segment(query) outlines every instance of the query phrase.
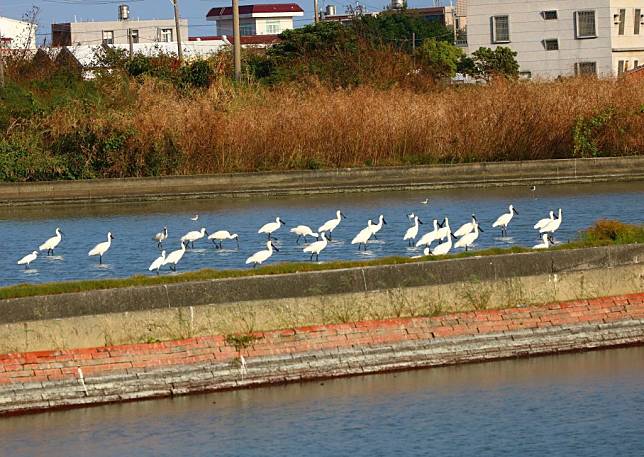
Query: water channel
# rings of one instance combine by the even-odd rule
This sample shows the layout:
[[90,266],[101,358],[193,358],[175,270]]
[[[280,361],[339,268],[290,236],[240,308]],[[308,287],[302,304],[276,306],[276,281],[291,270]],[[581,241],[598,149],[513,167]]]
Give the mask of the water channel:
[[[431,230],[432,220],[448,217],[453,230],[470,220],[471,213],[476,214],[485,232],[481,234],[476,248],[516,245],[531,246],[539,242],[537,233],[532,227],[537,220],[547,216],[549,210],[563,209],[564,219],[556,239],[563,241],[575,238],[578,232],[600,218],[613,218],[628,222],[642,223],[644,219],[644,182],[541,186],[534,193],[527,187],[449,190],[426,192],[394,192],[316,195],[301,197],[189,200],[118,204],[16,207],[0,207],[0,286],[21,283],[34,283],[64,280],[126,277],[136,274],[150,274],[146,269],[159,253],[152,236],[167,225],[169,230],[168,251],[178,249],[180,237],[188,231],[205,227],[210,233],[224,228],[239,235],[240,249],[231,240],[219,251],[207,239],[196,243],[195,249],[187,252],[179,265],[179,272],[209,268],[226,269],[247,268],[243,261],[253,253],[265,248],[265,237],[256,233],[259,227],[279,216],[288,224],[275,234],[279,251],[267,263],[309,260],[288,230],[296,225],[305,224],[315,229],[341,209],[347,217],[333,234],[334,240],[320,257],[320,261],[344,259],[359,260],[393,255],[412,256],[422,253],[420,248],[409,248],[401,238],[410,224],[405,214],[415,211],[425,223],[420,230],[421,234]],[[63,240],[53,256],[47,258],[43,252],[28,270],[16,265],[16,261],[33,250],[53,234],[58,225],[64,232]],[[384,214],[387,223],[365,252],[359,252],[349,241],[366,225],[369,218],[376,220],[379,214]],[[501,239],[498,230],[491,228],[491,223],[509,207],[513,203],[519,213],[511,223],[508,237]],[[109,230],[115,238],[102,266],[86,255],[93,246],[104,240]],[[190,220],[194,213],[200,214],[197,223]],[[426,198],[430,199],[430,205],[420,204]],[[172,274],[167,268],[161,274]]]
[[0,419],[0,455],[17,457],[24,456],[70,457],[77,456],[300,456],[418,456],[441,455],[512,456],[641,456],[644,443],[642,416],[644,409],[644,346],[592,352],[503,361],[288,385],[104,406]]

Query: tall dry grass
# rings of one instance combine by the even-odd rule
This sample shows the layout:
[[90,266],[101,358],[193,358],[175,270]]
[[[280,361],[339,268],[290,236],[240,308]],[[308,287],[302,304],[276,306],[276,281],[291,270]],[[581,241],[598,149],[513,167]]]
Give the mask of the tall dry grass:
[[99,175],[110,176],[211,173],[312,168],[563,158],[573,156],[581,134],[596,147],[595,154],[606,155],[641,154],[644,150],[644,86],[641,82],[586,79],[571,79],[549,83],[500,82],[486,86],[455,86],[421,90],[409,88],[378,89],[364,86],[353,89],[335,89],[320,85],[269,88],[255,85],[239,87],[223,82],[214,84],[206,91],[186,95],[155,79],[114,89],[114,97],[126,97],[127,103],[99,106],[69,105],[38,121],[37,128],[46,133],[43,146],[58,154],[64,149],[87,161],[98,160]]

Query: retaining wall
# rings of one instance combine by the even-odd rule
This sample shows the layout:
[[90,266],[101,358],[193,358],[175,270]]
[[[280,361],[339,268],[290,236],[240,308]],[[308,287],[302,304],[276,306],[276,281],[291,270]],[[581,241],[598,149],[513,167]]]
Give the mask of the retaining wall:
[[407,167],[394,167],[248,173],[192,176],[185,176],[18,183],[0,183],[0,204],[8,205],[102,201],[111,202],[118,200],[127,201],[190,198],[234,197],[256,195],[277,195],[367,191],[452,188],[457,187],[481,187],[637,180],[644,180],[644,156],[480,163]]
[[644,343],[644,293],[520,308],[458,313],[443,316],[384,320],[299,328],[253,334],[247,347],[234,347],[222,336],[203,337],[159,343],[0,355],[0,414],[121,401],[296,381],[524,356]]

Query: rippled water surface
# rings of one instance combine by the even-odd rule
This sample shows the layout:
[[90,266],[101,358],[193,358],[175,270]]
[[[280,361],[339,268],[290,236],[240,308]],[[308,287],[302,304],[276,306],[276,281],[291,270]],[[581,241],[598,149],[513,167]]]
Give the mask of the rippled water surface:
[[641,456],[644,448],[643,418],[644,404],[644,347],[640,347],[423,370],[192,396],[0,419],[0,456],[94,456],[321,456],[513,456]]
[[[642,222],[644,218],[644,183],[543,186],[533,193],[525,187],[453,190],[426,192],[395,192],[318,195],[303,197],[169,201],[149,203],[111,204],[0,209],[0,285],[77,279],[125,277],[135,274],[148,274],[147,267],[159,254],[152,236],[167,224],[169,231],[168,250],[178,249],[180,237],[188,231],[204,227],[211,233],[224,228],[240,235],[240,250],[232,240],[226,243],[223,250],[216,250],[211,242],[203,240],[195,244],[195,249],[188,252],[179,265],[179,272],[207,268],[229,269],[246,268],[245,259],[253,253],[265,248],[265,237],[256,233],[259,227],[279,216],[288,224],[275,234],[279,251],[267,263],[309,260],[288,230],[295,225],[306,224],[316,229],[341,209],[347,217],[333,234],[334,240],[320,257],[320,261],[343,259],[366,259],[390,255],[412,256],[420,254],[421,249],[409,248],[402,238],[409,224],[405,214],[414,211],[425,221],[420,233],[431,230],[431,220],[449,217],[453,230],[470,220],[470,215],[475,212],[485,231],[479,238],[477,248],[514,245],[531,246],[539,241],[532,226],[550,210],[563,209],[565,218],[556,238],[561,241],[574,238],[579,230],[587,227],[599,218],[615,218],[628,222]],[[18,259],[35,249],[53,234],[57,225],[64,231],[63,241],[53,257],[40,256],[27,270],[15,264]],[[375,219],[382,213],[388,223],[364,253],[349,243],[370,218]],[[511,222],[508,238],[500,238],[500,233],[490,224],[505,211],[511,202],[520,214]],[[104,240],[109,230],[116,237],[101,267],[96,258],[88,258],[87,253],[96,244]],[[199,222],[189,220],[194,213],[199,213]],[[425,197],[430,197],[430,205],[419,204]],[[166,268],[161,274],[171,274]]]

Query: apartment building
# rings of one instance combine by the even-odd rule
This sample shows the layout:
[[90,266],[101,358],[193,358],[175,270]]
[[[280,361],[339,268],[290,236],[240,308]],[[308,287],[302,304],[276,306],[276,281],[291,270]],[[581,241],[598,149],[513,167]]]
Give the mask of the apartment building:
[[37,25],[29,22],[22,21],[0,16],[0,47],[7,49],[35,49],[36,45],[36,35]]
[[644,63],[644,0],[467,0],[467,47],[469,54],[481,47],[507,46],[517,52],[517,58],[523,77],[553,78],[578,74],[589,74],[603,76],[617,76]]
[[[283,4],[263,4],[245,5],[239,6],[240,32],[240,36],[261,35],[276,35],[288,29],[293,29],[293,18],[303,16],[304,12],[300,6],[294,3],[285,3]],[[217,7],[211,9],[207,14],[207,20],[216,22],[217,35],[233,36],[232,13],[232,7]]]

